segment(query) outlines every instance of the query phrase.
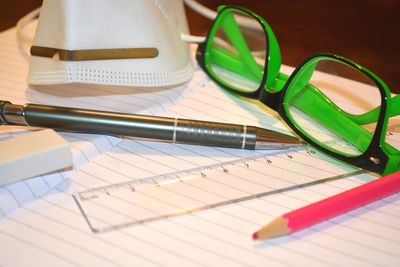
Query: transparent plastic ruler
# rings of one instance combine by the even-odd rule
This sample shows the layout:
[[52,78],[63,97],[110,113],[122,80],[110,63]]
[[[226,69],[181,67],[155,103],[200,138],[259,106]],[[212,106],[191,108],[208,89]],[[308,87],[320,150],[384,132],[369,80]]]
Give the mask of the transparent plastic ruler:
[[350,167],[342,165],[331,159],[321,155],[313,150],[302,148],[303,149],[276,151],[265,154],[232,160],[164,174],[93,188],[84,191],[76,192],[73,196],[89,226],[93,232],[104,232],[128,226],[145,223],[232,204],[317,184],[363,173]]

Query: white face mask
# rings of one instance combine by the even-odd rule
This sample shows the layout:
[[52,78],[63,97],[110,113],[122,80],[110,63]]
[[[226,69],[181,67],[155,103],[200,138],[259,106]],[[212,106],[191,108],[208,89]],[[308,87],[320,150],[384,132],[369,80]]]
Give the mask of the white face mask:
[[112,85],[151,87],[172,86],[187,82],[191,78],[194,71],[189,47],[181,38],[181,33],[187,33],[188,29],[182,0],[44,0],[31,50],[30,65],[27,82],[34,85],[47,84],[82,83]]

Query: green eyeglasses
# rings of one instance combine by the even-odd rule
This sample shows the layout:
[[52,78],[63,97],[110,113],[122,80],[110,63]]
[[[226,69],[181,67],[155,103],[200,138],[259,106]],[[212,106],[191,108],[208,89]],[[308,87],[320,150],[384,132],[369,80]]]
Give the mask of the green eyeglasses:
[[384,175],[400,170],[400,151],[385,141],[388,122],[389,118],[400,114],[400,99],[399,95],[392,98],[389,89],[383,81],[370,71],[354,62],[333,54],[319,54],[308,58],[297,67],[290,76],[280,73],[281,57],[279,46],[275,36],[269,25],[262,18],[250,11],[239,7],[224,6],[219,8],[219,12],[205,42],[199,45],[196,56],[200,66],[219,86],[237,95],[257,99],[278,113],[290,128],[298,134],[305,141],[326,154],[348,164]]

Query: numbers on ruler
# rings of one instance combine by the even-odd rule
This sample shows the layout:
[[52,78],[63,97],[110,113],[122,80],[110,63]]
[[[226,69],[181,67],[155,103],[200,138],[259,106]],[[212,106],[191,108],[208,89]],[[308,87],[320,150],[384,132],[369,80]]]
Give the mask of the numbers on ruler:
[[289,154],[286,154],[287,158],[292,159],[293,159],[293,156]]
[[316,154],[315,150],[312,150],[308,149],[307,148],[306,153],[312,155]]
[[[305,150],[307,154],[311,155],[315,155],[316,153],[316,151],[312,149],[307,149]],[[271,164],[274,162],[268,157],[264,157],[265,160],[267,164]],[[292,154],[284,153],[285,156],[289,159],[294,159],[294,156]]]
[[268,164],[272,164],[272,160],[268,158],[265,158],[265,159]]
[[393,133],[393,132],[388,131],[387,133],[386,131],[386,135],[387,137],[395,135]]
[[[316,153],[316,151],[312,149],[306,149],[305,152],[310,155],[315,155]],[[271,164],[274,162],[267,156],[264,157],[264,158],[267,164]],[[294,156],[291,154],[287,153],[283,153],[286,157],[286,158],[290,159],[294,159]]]
[[98,198],[98,195],[96,194],[86,195],[88,196],[84,195],[86,196],[79,194],[79,197],[80,201],[88,201]]

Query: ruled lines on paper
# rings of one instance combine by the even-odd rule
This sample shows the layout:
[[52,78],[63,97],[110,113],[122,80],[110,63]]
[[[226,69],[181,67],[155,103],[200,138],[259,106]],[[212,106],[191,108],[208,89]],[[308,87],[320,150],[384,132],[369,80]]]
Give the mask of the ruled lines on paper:
[[[400,259],[398,250],[399,224],[400,194],[394,195],[290,236],[261,243],[252,243],[251,233],[266,222],[278,215],[358,185],[372,179],[370,175],[361,175],[298,190],[287,192],[184,216],[141,225],[101,234],[92,234],[71,196],[76,191],[91,187],[95,184],[106,184],[112,179],[120,179],[123,174],[109,169],[109,164],[115,165],[115,151],[110,150],[79,170],[68,179],[60,184],[49,194],[25,206],[1,222],[0,227],[3,242],[37,252],[36,263],[58,262],[62,266],[74,265],[83,266],[98,264],[106,266],[130,266],[133,262],[142,266],[169,266],[174,265],[197,266],[264,266],[268,264],[276,266],[292,266],[310,264],[321,266],[353,265],[374,266],[381,264],[387,266],[395,266]],[[157,167],[166,168],[170,162],[167,157],[161,157],[165,144],[130,140],[127,144],[121,143],[117,146],[121,149],[136,149],[132,154],[137,160],[128,163],[131,169],[145,169],[147,164],[155,167],[147,172],[157,171]],[[191,146],[168,144],[175,152],[182,151],[179,155],[174,157],[176,164],[198,164],[198,157],[194,157],[199,151]],[[210,151],[206,153],[214,153],[210,160],[214,161],[224,157],[232,157],[230,151]],[[320,171],[339,171],[340,167]],[[11,251],[6,245],[5,252]],[[126,163],[120,162],[120,168]],[[18,232],[24,233],[24,239]],[[22,264],[24,260],[18,259]]]

